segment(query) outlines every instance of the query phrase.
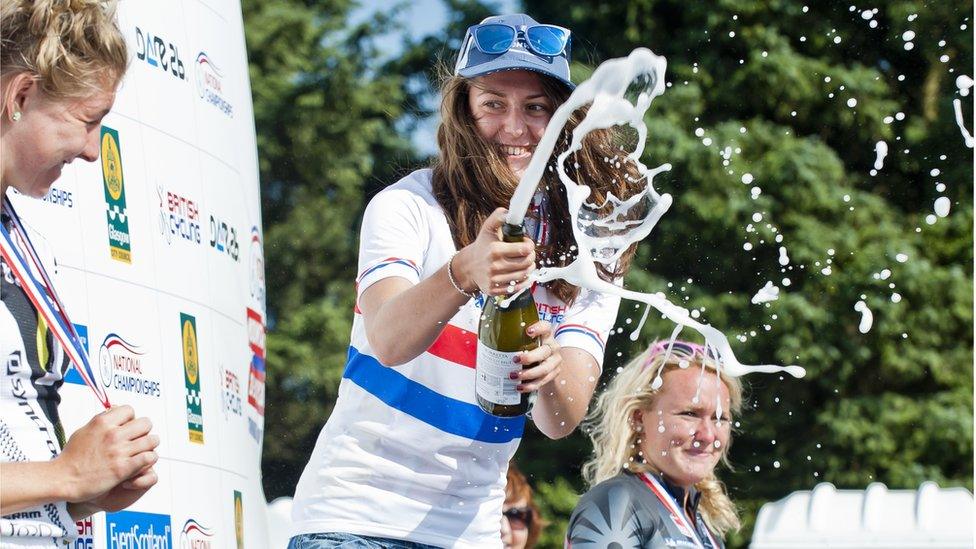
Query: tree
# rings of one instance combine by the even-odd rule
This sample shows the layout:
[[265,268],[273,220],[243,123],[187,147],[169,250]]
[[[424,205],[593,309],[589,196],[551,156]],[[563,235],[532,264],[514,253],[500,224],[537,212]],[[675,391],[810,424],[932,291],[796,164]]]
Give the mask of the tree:
[[[953,119],[952,100],[960,96],[951,82],[972,67],[971,2],[933,6],[912,1],[884,2],[870,15],[838,3],[724,1],[718,4],[639,0],[622,3],[580,2],[572,4],[528,0],[525,7],[536,19],[566,26],[574,31],[575,74],[585,73],[590,62],[624,55],[637,46],[648,46],[668,59],[668,88],[647,117],[650,139],[643,160],[651,166],[670,161],[675,169],[659,179],[658,187],[674,195],[675,203],[640,250],[627,287],[669,293],[671,298],[702,309],[703,318],[732,336],[737,355],[749,362],[802,363],[808,370],[805,380],[762,375],[747,378],[752,392],[731,452],[738,471],[724,475],[734,497],[745,509],[746,528],[731,540],[734,546],[747,543],[758,506],[824,480],[851,489],[878,480],[893,488],[916,488],[923,479],[972,488],[973,281],[972,276],[972,150],[966,148]],[[546,503],[564,521],[567,496],[560,477],[578,487],[578,460],[546,458],[589,451],[587,442],[579,438],[555,444],[529,438],[520,450],[522,468],[560,500]],[[650,320],[637,344],[618,338],[608,356],[605,378],[652,339],[670,334],[671,323]],[[764,306],[751,305],[750,298],[768,280],[782,288],[781,299]],[[931,226],[924,220],[938,195],[952,200],[952,214]],[[874,328],[861,335],[853,305],[862,298],[874,313]],[[880,170],[872,174],[877,140],[887,141],[891,151]],[[641,314],[625,303],[618,325]],[[778,263],[779,246],[788,249],[789,267]],[[914,49],[906,50],[904,32],[915,32]],[[545,546],[559,546],[558,526]]]
[[[664,292],[731,336],[737,356],[745,362],[801,363],[808,377],[750,376],[750,395],[731,452],[736,471],[723,473],[747,525],[729,544],[743,547],[760,504],[824,481],[855,489],[877,480],[893,488],[916,488],[921,480],[934,479],[944,486],[973,486],[973,272],[972,149],[966,148],[954,120],[952,99],[960,99],[972,113],[972,96],[961,97],[953,81],[973,68],[971,1],[925,4],[919,0],[882,0],[871,13],[834,2],[729,0],[707,3],[648,0],[620,2],[525,0],[526,11],[539,20],[572,28],[575,79],[580,82],[599,62],[645,45],[668,59],[668,89],[647,115],[650,139],[642,161],[653,166],[669,161],[674,169],[656,179],[658,189],[673,194],[675,204],[640,248],[626,287]],[[396,9],[355,27],[349,24],[350,1],[245,0],[244,9],[260,157],[269,290],[268,385],[264,470],[266,495],[290,495],[332,405],[345,360],[353,303],[358,225],[365,199],[418,161],[405,136],[431,109],[436,59],[450,63],[465,28],[495,10],[477,1],[449,0],[449,24],[438,33],[406,45],[402,55],[381,65],[371,39],[396,21]],[[516,458],[535,487],[549,526],[540,546],[561,547],[566,519],[583,489],[578,470],[591,451],[584,433],[552,442],[530,428]],[[651,339],[669,334],[673,325],[652,316],[637,343],[619,336],[610,339],[604,372],[605,382]],[[781,298],[767,305],[752,305],[749,298],[769,280],[781,288]],[[862,300],[874,312],[874,327],[862,334],[854,304]],[[951,214],[929,225],[934,200],[942,195],[951,201]],[[635,323],[644,311],[624,302],[617,326]],[[891,150],[875,174],[876,142],[885,141]],[[779,265],[780,246],[787,248],[789,265]]]
[[352,1],[246,0],[243,7],[260,160],[268,295],[268,324],[267,399],[263,463],[264,488],[268,498],[291,494],[314,445],[316,435],[333,407],[346,356],[354,298],[359,221],[368,189],[379,181],[393,181],[398,162],[413,163],[408,140],[394,127],[403,112],[403,78],[397,74],[373,72],[378,55],[372,39],[391,26],[397,8],[354,26],[349,22]]

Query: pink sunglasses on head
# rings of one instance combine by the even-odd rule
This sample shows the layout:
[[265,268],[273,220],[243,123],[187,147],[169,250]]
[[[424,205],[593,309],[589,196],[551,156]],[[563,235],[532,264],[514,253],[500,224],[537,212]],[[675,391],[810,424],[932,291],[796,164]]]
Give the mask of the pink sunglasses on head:
[[658,356],[669,352],[673,354],[676,352],[693,357],[697,355],[704,357],[708,356],[706,348],[702,345],[679,340],[672,341],[668,340],[657,341],[650,349],[650,353],[641,368],[644,369]]

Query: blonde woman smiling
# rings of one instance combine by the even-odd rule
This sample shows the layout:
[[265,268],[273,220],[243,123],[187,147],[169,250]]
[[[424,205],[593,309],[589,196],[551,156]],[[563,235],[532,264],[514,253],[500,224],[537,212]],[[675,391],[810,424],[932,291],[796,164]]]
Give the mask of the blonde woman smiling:
[[740,526],[736,510],[714,470],[720,461],[724,461],[731,441],[731,419],[740,409],[743,391],[738,380],[724,374],[702,346],[681,341],[656,343],[619,373],[600,397],[588,420],[594,445],[593,458],[583,466],[583,474],[591,489],[582,497],[571,518],[565,546],[575,549],[617,547],[621,549],[678,547],[725,548],[721,537]]

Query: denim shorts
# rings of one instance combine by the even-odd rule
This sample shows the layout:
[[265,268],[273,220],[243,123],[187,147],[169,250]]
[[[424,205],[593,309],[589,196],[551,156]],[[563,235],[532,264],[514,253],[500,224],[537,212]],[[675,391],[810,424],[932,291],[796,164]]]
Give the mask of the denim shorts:
[[386,538],[370,537],[344,533],[315,533],[313,534],[304,534],[293,537],[289,542],[288,549],[440,549],[435,546],[408,541]]

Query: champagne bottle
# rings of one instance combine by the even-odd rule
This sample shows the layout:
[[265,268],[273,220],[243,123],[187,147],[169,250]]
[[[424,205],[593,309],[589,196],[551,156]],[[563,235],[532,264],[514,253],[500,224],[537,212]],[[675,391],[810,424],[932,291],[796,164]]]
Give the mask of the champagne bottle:
[[[521,352],[537,348],[540,344],[538,340],[527,335],[526,328],[539,320],[537,308],[531,292],[528,288],[510,302],[503,305],[507,298],[503,296],[486,299],[479,326],[476,366],[476,388],[477,400],[482,409],[492,415],[510,417],[526,413],[529,406],[529,393],[518,393],[516,388],[520,381],[510,379],[511,372],[521,370],[525,365],[514,362],[514,357]],[[502,229],[504,242],[521,242],[525,233],[521,226],[504,223]]]

